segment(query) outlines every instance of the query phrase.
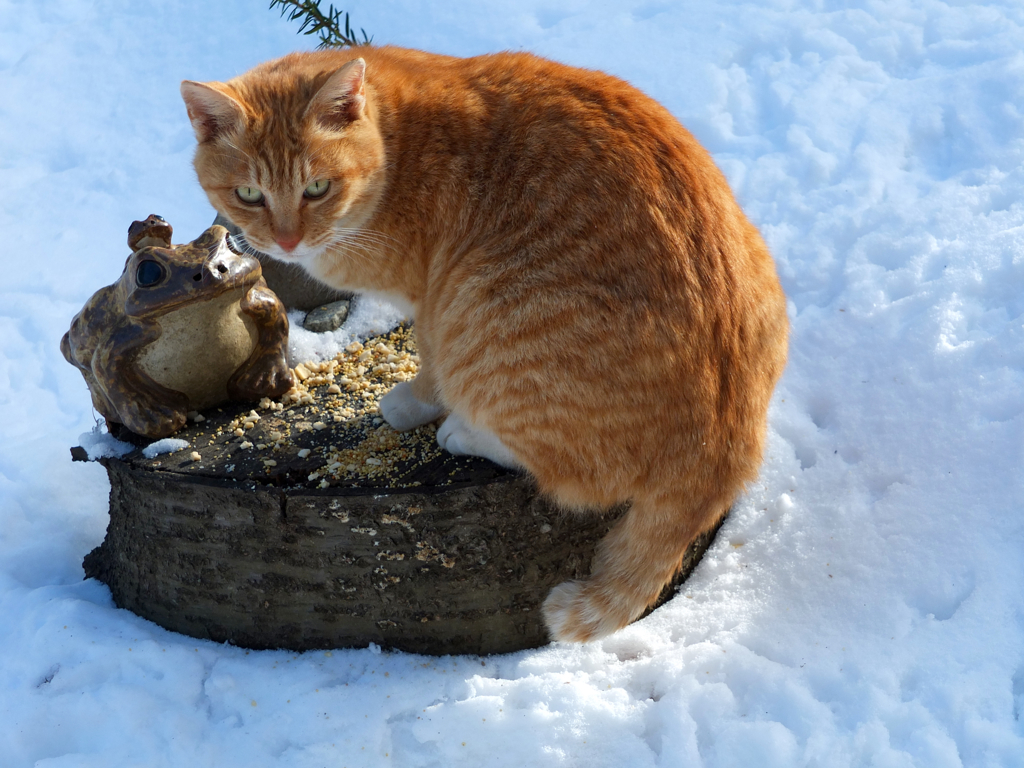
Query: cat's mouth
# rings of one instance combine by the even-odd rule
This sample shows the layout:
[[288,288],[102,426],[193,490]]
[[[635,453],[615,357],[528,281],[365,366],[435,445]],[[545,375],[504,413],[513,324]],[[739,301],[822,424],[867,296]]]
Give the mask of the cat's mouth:
[[296,263],[304,261],[314,255],[314,250],[305,245],[299,245],[289,251],[287,251],[277,245],[268,251],[268,255],[280,261],[291,263]]
[[228,247],[237,253],[250,255],[260,259],[270,258],[285,262],[293,262],[298,260],[300,247],[288,253],[276,245],[266,248],[249,240],[242,232],[228,236]]
[[229,247],[237,253],[242,253],[261,258],[271,258],[278,261],[295,264],[315,257],[324,251],[324,247],[311,246],[304,243],[297,244],[290,250],[286,250],[276,243],[265,246],[261,243],[249,240],[242,231],[233,235],[228,235]]
[[314,258],[323,253],[325,249],[323,246],[311,245],[300,243],[288,251],[276,244],[267,250],[267,254],[280,261],[291,263],[301,263]]

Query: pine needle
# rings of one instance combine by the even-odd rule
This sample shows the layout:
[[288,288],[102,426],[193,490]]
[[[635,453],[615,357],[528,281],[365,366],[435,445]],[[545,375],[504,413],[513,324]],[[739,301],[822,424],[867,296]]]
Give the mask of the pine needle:
[[[348,13],[336,10],[332,3],[325,14],[320,7],[320,0],[270,0],[270,9],[280,6],[281,17],[287,16],[289,21],[301,20],[299,33],[309,35],[317,34],[320,40],[319,49],[334,47],[342,48],[368,45],[373,41],[361,27],[362,41],[351,27]],[[342,27],[342,14],[344,17]]]

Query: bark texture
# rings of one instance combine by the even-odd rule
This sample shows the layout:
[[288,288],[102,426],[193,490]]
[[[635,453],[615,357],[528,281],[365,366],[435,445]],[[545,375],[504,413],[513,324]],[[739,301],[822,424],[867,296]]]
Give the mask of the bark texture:
[[[508,474],[480,484],[399,490],[332,488],[323,491],[197,476],[139,466],[129,460],[104,459],[111,482],[110,522],[105,542],[85,558],[86,575],[108,583],[117,604],[173,631],[250,648],[325,649],[368,644],[426,654],[492,654],[535,647],[548,642],[539,608],[552,585],[587,575],[595,546],[621,511],[583,516],[562,512],[538,495],[530,479]],[[684,580],[714,537],[713,531],[692,547],[674,584]],[[662,595],[663,601],[675,591],[673,584]]]

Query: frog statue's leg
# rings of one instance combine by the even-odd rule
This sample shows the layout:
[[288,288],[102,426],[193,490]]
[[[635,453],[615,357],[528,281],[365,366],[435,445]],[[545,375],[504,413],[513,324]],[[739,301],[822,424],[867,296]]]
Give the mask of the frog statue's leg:
[[181,428],[186,422],[189,400],[184,393],[160,385],[138,367],[137,359],[143,348],[159,338],[162,330],[158,324],[135,318],[126,317],[117,322],[107,337],[97,346],[92,356],[92,374],[116,412],[117,418],[108,420],[118,421],[135,433],[150,438],[166,437]]
[[110,295],[115,291],[115,286],[109,286],[98,291],[74,318],[69,330],[62,338],[60,346],[63,356],[82,373],[89,389],[94,407],[108,422],[119,422],[116,410],[107,397],[102,385],[95,378],[92,368],[92,363],[96,347],[102,338],[97,332],[98,328],[104,327],[109,321],[107,308],[111,306]]
[[227,384],[228,395],[233,399],[244,400],[258,400],[263,397],[277,398],[288,391],[293,385],[292,373],[287,364],[288,321],[284,305],[268,287],[264,279],[260,278],[241,301],[241,310],[254,321],[258,334],[256,346],[252,354],[232,375]]

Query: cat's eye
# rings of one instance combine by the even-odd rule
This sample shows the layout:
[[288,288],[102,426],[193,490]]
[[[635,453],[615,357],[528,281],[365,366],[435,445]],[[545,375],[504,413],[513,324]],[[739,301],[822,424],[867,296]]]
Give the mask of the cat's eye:
[[247,204],[253,205],[258,204],[263,202],[264,198],[262,191],[257,188],[248,186],[244,186],[236,189],[236,194],[241,201]]
[[311,199],[316,199],[324,196],[330,188],[330,180],[322,179],[313,182],[306,187],[304,191],[304,197]]
[[148,260],[144,260],[139,263],[136,274],[136,284],[140,287],[151,287],[162,281],[165,273],[164,267],[156,261]]

